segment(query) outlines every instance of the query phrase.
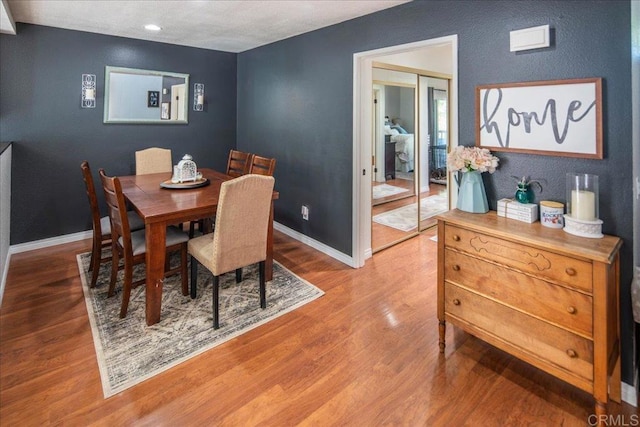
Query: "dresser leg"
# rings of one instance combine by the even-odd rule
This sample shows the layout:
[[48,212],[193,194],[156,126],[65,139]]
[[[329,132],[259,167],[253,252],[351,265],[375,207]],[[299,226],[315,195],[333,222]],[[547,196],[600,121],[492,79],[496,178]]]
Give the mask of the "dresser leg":
[[606,422],[607,420],[607,404],[599,401],[596,401],[595,406],[595,411],[597,422],[597,426],[600,427],[604,427],[608,424]]
[[444,321],[439,321],[439,341],[440,353],[444,353],[445,347],[445,340],[446,326],[446,322]]

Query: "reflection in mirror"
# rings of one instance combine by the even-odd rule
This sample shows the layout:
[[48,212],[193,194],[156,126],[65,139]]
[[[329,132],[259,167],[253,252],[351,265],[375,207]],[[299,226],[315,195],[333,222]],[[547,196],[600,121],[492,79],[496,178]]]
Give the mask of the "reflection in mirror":
[[105,66],[105,92],[104,123],[153,123],[184,124],[188,123],[189,74]]
[[420,231],[438,224],[433,216],[448,210],[448,201],[446,159],[449,139],[448,128],[449,119],[448,106],[448,80],[433,77],[419,76],[419,126],[422,131],[420,135],[420,204],[421,212]]
[[[374,166],[372,189],[372,250],[379,250],[418,232],[418,211],[416,177],[417,154],[416,143],[417,130],[416,121],[416,75],[411,76],[413,84],[391,82],[388,77],[383,76],[384,80],[374,81],[373,91],[375,98],[374,107],[375,129],[372,149]],[[374,67],[374,78],[377,71]]]

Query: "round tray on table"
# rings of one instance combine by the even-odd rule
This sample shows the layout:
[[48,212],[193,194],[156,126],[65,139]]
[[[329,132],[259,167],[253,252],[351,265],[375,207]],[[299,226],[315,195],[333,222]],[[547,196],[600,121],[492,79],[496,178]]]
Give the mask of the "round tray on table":
[[208,178],[203,178],[196,181],[192,181],[180,183],[175,183],[170,180],[167,180],[160,183],[160,187],[168,189],[191,189],[205,186],[209,184],[210,182]]

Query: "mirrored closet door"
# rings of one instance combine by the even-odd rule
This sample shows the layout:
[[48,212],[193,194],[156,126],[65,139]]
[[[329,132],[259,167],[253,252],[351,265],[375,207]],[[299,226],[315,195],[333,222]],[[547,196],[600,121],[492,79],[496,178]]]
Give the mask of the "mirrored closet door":
[[448,210],[446,159],[449,142],[449,79],[429,77],[420,74],[373,67],[374,76],[372,111],[374,122],[372,149],[372,227],[371,240],[373,252],[386,248],[415,235],[436,224],[435,216]]
[[374,68],[373,106],[374,124],[373,156],[372,193],[372,247],[374,251],[382,249],[417,233],[419,228],[418,183],[419,178],[416,168],[419,158],[417,143],[418,139],[417,108],[417,76],[413,74]]

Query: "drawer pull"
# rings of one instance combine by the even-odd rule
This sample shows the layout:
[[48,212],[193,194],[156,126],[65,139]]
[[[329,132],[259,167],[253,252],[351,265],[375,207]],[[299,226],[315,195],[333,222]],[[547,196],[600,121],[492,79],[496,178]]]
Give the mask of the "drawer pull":
[[576,351],[572,349],[568,349],[566,352],[567,355],[571,358],[576,358],[577,356],[577,355]]
[[456,298],[457,299],[453,299],[453,301],[452,301],[454,305],[459,306],[461,304],[460,300]]
[[460,266],[456,264],[452,266],[452,268],[454,271],[458,271],[460,270]]
[[567,275],[571,276],[575,276],[576,274],[576,270],[573,268],[570,267],[565,270],[565,271]]
[[575,314],[577,311],[575,307],[571,306],[567,307],[567,309],[568,313],[573,314]]
[[460,241],[460,236],[456,235],[453,235],[452,239],[455,241]]

